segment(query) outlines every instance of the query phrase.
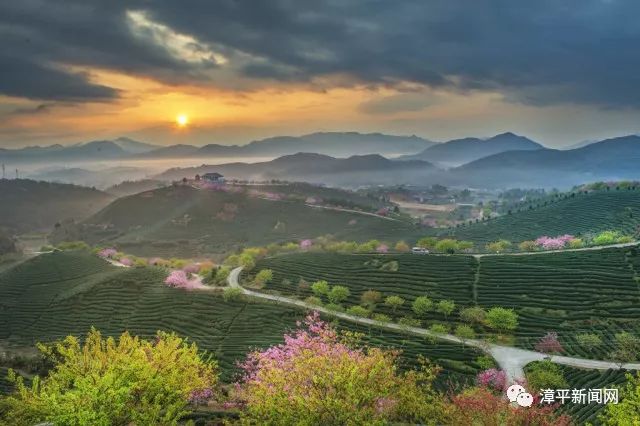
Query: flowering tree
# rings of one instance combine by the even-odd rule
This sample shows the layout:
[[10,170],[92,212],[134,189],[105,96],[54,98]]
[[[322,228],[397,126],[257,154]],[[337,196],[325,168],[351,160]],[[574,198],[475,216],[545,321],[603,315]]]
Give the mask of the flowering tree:
[[55,365],[44,379],[36,376],[29,387],[14,373],[10,373],[10,379],[15,385],[15,392],[3,399],[0,410],[0,423],[16,425],[43,423],[61,425],[126,425],[177,424],[178,420],[190,411],[188,407],[189,402],[202,401],[213,396],[213,390],[217,383],[217,366],[215,362],[201,359],[196,344],[188,344],[176,335],[159,332],[154,340],[148,341],[133,337],[126,332],[117,339],[111,337],[103,339],[99,332],[93,328],[83,343],[76,337],[70,336],[52,346],[39,345],[39,350]]
[[119,260],[119,262],[123,265],[129,267],[133,265],[133,261],[129,258],[124,257]]
[[491,368],[477,374],[476,381],[478,385],[486,388],[490,388],[500,392],[505,391],[507,383],[506,373],[502,370]]
[[251,353],[240,366],[244,373],[242,380],[236,386],[235,399],[245,408],[241,415],[247,423],[288,425],[307,424],[385,424],[392,421],[417,422],[432,424],[440,420],[446,411],[441,400],[430,386],[436,372],[430,368],[399,374],[395,364],[399,353],[378,349],[353,347],[330,326],[321,320],[316,312],[306,318],[304,327],[291,334],[284,336],[285,343],[264,350]]
[[308,239],[307,239],[300,241],[300,248],[303,250],[307,250],[311,248],[313,244],[312,240]]
[[98,256],[105,258],[113,259],[117,254],[117,250],[116,250],[113,248],[107,248],[103,249],[98,252]]
[[203,287],[203,285],[199,283],[199,281],[194,279],[190,279],[186,273],[182,270],[173,270],[168,276],[165,280],[165,284],[171,287],[181,288],[189,290]]
[[558,339],[558,334],[555,332],[547,332],[545,336],[540,339],[535,346],[535,349],[540,352],[551,354],[564,352],[564,348]]
[[542,236],[536,239],[535,242],[537,245],[545,250],[557,250],[565,248],[567,244],[571,241],[575,239],[575,237],[568,234],[557,236],[557,237]]
[[387,253],[389,249],[389,247],[385,244],[381,244],[377,246],[376,251],[378,253]]

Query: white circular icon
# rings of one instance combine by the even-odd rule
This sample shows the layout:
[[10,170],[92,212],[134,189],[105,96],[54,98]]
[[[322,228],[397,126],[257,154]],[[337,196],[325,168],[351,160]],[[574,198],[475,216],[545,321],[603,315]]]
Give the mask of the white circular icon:
[[522,407],[530,407],[533,403],[533,396],[529,393],[525,392],[521,392],[523,393],[518,394],[516,400],[517,404]]
[[518,395],[525,392],[525,388],[520,385],[516,384],[514,384],[509,387],[506,392],[508,398],[510,402],[516,402],[517,398]]

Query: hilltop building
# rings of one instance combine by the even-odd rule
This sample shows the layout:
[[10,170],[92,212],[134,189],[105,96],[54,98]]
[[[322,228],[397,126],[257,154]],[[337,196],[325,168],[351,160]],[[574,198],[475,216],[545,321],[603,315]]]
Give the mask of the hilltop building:
[[224,176],[218,173],[207,173],[203,175],[202,175],[201,179],[207,182],[216,183],[222,183],[226,182]]

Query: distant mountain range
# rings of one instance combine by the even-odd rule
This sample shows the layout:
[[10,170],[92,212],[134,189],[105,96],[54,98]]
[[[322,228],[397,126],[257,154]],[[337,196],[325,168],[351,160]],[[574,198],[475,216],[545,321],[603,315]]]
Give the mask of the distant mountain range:
[[[628,136],[601,141],[576,150],[557,150],[540,147],[536,149],[500,152],[445,171],[426,160],[391,160],[378,155],[354,156],[344,159],[338,159],[323,155],[303,153],[281,157],[272,161],[253,164],[238,163],[169,170],[156,177],[162,180],[176,180],[209,172],[218,172],[236,179],[288,179],[347,186],[397,184],[440,184],[483,188],[534,187],[552,187],[565,188],[578,184],[600,180],[640,179],[640,136]],[[529,147],[534,146],[524,142]]]
[[284,156],[268,162],[251,163],[233,163],[218,165],[205,165],[197,167],[171,169],[157,176],[158,180],[179,180],[184,177],[192,178],[197,174],[212,172],[222,173],[228,178],[244,180],[258,180],[283,179],[334,184],[335,185],[352,186],[372,184],[382,184],[414,181],[438,170],[434,165],[428,162],[417,160],[404,161],[392,160],[376,154],[372,155],[354,156],[343,159],[312,153],[296,153],[298,154]]
[[282,136],[252,142],[246,145],[228,145],[211,144],[200,147],[189,145],[175,145],[164,147],[145,143],[126,138],[119,138],[112,141],[105,140],[67,146],[55,145],[44,147],[30,147],[12,150],[0,148],[0,162],[42,162],[55,160],[62,161],[98,161],[120,159],[200,158],[223,157],[274,157],[302,152],[310,152],[340,157],[355,155],[376,154],[391,156],[414,153],[436,144],[416,136],[395,136],[376,133],[364,134],[353,132],[331,132],[329,133],[315,133],[298,137]]
[[591,181],[607,180],[640,179],[640,136],[632,135],[597,142],[578,149],[567,150],[542,149],[530,151],[516,151],[504,152],[479,159],[451,170],[446,177],[447,181],[454,183],[459,182],[487,186],[527,186],[564,187]]
[[[48,162],[46,172],[29,175],[35,178],[105,187],[127,180],[134,180],[150,175],[148,170],[123,167],[92,171],[75,164],[66,166],[73,161],[88,161],[159,160],[186,159],[182,164],[206,164],[208,158],[218,163],[225,158],[241,158],[278,157],[272,161],[254,163],[240,162],[169,170],[159,175],[159,179],[169,181],[214,171],[239,179],[284,179],[349,186],[397,184],[440,184],[473,187],[565,187],[597,180],[640,179],[640,136],[632,135],[591,143],[580,148],[565,150],[549,149],[523,136],[505,133],[487,139],[467,138],[441,143],[435,143],[413,136],[406,137],[375,134],[343,133],[316,133],[300,137],[280,137],[267,139],[240,146],[207,145],[202,147],[183,145],[160,147],[126,138],[68,146],[30,147],[17,150],[0,149],[0,161],[10,167],[19,161]],[[403,155],[396,159],[384,158],[405,151],[419,154]],[[369,151],[374,153],[354,154]]]
[[431,146],[417,154],[399,157],[403,160],[423,160],[428,161],[449,167],[461,165],[475,160],[495,154],[508,151],[525,150],[537,150],[546,148],[540,144],[522,136],[508,132],[486,139],[472,138],[474,137],[453,140]]

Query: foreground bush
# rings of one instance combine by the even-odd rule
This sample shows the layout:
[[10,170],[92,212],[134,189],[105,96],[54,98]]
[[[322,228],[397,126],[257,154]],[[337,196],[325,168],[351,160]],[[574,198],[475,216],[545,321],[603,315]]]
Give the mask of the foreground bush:
[[552,406],[535,404],[525,409],[512,404],[504,397],[504,393],[495,393],[485,387],[468,389],[452,397],[452,408],[448,424],[455,425],[502,426],[568,426],[573,424],[570,416],[557,414]]
[[12,425],[32,425],[42,422],[68,426],[83,425],[173,425],[188,412],[187,408],[190,401],[200,395],[210,395],[217,382],[217,367],[215,362],[200,359],[196,344],[188,344],[176,335],[159,332],[154,341],[142,340],[125,332],[116,340],[111,337],[104,339],[98,331],[92,329],[83,345],[73,335],[52,346],[38,345],[39,349],[55,366],[45,378],[34,377],[32,386],[26,387],[21,377],[10,371],[10,379],[15,385],[16,391],[0,400],[0,419]]
[[426,367],[420,371],[398,372],[396,365],[398,352],[369,348],[359,348],[350,343],[354,340],[340,337],[334,329],[320,320],[316,312],[306,318],[305,327],[292,334],[285,336],[285,343],[260,352],[252,352],[241,366],[245,375],[237,387],[235,398],[244,409],[241,414],[243,421],[249,424],[308,425],[339,425],[386,424],[390,422],[405,422],[429,424],[441,424],[447,409],[442,399],[431,387],[436,372],[434,368]]

